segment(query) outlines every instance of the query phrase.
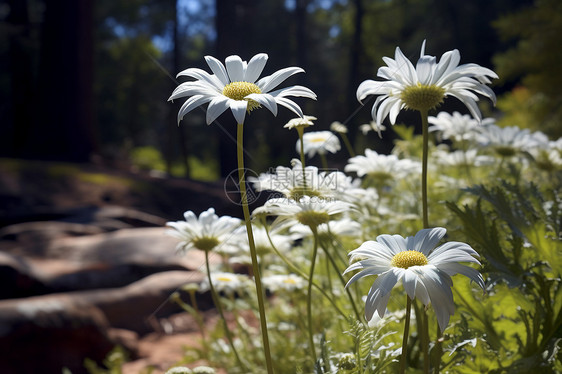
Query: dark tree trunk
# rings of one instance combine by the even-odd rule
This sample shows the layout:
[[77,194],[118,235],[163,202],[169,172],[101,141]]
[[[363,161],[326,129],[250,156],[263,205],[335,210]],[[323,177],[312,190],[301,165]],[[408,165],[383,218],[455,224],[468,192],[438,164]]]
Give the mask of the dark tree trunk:
[[[347,98],[348,102],[348,113],[353,113],[356,109],[358,105],[356,98],[356,90],[360,83],[359,70],[361,62],[362,40],[362,34],[363,30],[362,26],[364,14],[364,10],[362,0],[354,0],[355,9],[354,26],[354,32],[350,52]],[[349,126],[349,135],[350,141],[354,144],[353,139],[354,141],[356,135],[358,126]]]
[[28,156],[78,162],[88,161],[95,148],[95,144],[92,123],[92,97],[93,67],[92,56],[93,48],[92,29],[93,21],[92,17],[93,5],[92,0],[45,0],[46,10],[43,27],[39,73],[39,96],[33,106],[34,121],[29,136]]
[[[177,125],[177,114],[182,104],[181,100],[176,100],[172,103],[169,103],[168,119],[164,139],[166,151],[164,155],[166,162],[167,173],[171,175],[172,163],[176,154],[175,150],[179,148],[182,161],[185,171],[185,176],[190,177],[190,170],[188,160],[188,146],[186,140],[186,134],[188,127],[182,124]],[[182,70],[180,63],[181,50],[180,52],[178,9],[178,0],[170,0],[172,9],[173,28],[172,37],[173,49],[171,59],[171,70],[175,75]],[[177,87],[178,82],[171,82],[170,87],[170,93]]]
[[27,0],[9,0],[10,13],[6,20],[13,31],[9,43],[10,55],[9,67],[11,74],[11,117],[8,121],[8,129],[4,134],[2,141],[2,149],[1,153],[6,155],[20,157],[24,156],[24,149],[30,132],[31,122],[31,112],[28,107],[29,103],[33,103],[32,86],[33,73],[32,62],[32,51],[24,45],[29,44],[30,36],[30,29]]

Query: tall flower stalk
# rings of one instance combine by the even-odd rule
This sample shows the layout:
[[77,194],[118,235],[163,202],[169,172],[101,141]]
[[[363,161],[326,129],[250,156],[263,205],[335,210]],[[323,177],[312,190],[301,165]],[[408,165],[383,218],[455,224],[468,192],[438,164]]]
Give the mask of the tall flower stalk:
[[184,116],[198,106],[208,103],[206,119],[208,125],[229,108],[237,122],[237,152],[239,185],[241,196],[241,200],[251,256],[253,275],[255,280],[261,329],[267,372],[273,374],[273,369],[267,327],[264,301],[265,295],[262,287],[259,266],[250,218],[247,196],[243,151],[243,127],[246,114],[263,106],[277,116],[278,105],[286,107],[301,117],[305,116],[300,107],[287,97],[294,96],[316,99],[316,95],[308,88],[301,86],[295,86],[274,90],[280,84],[289,77],[304,70],[297,67],[290,67],[280,70],[269,76],[258,79],[262,72],[268,59],[267,53],[256,54],[249,62],[244,61],[238,56],[230,56],[226,58],[225,65],[215,58],[210,56],[205,57],[207,63],[213,74],[197,68],[189,68],[177,74],[197,79],[179,85],[170,96],[169,100],[185,97],[189,97],[178,112],[178,124]]

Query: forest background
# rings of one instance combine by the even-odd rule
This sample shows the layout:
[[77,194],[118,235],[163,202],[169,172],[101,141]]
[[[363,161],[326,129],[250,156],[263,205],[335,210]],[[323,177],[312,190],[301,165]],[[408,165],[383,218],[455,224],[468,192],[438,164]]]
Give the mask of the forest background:
[[[205,126],[203,110],[195,110],[178,127],[176,117],[179,104],[166,101],[178,82],[175,77],[178,72],[189,67],[207,68],[203,56],[212,55],[221,60],[234,53],[248,61],[255,53],[268,52],[270,59],[264,71],[266,75],[286,66],[301,66],[307,71],[292,78],[290,84],[304,84],[318,94],[318,101],[299,102],[305,113],[319,118],[313,130],[326,130],[333,121],[344,122],[350,130],[350,137],[358,152],[367,147],[383,153],[391,149],[396,134],[388,130],[381,141],[374,132],[365,137],[358,131],[359,125],[370,121],[370,105],[359,105],[355,93],[360,81],[374,79],[384,56],[392,56],[398,44],[410,60],[416,60],[422,40],[427,39],[426,53],[437,56],[456,47],[461,53],[461,63],[472,62],[494,69],[501,78],[492,87],[499,97],[497,108],[483,107],[484,116],[496,116],[502,126],[517,126],[545,132],[552,140],[562,136],[562,73],[562,3],[557,0],[482,0],[460,1],[434,0],[125,0],[5,0],[0,2],[0,157],[85,163],[94,161],[112,167],[157,170],[166,175],[211,181],[227,175],[235,169],[234,119],[228,110],[211,126]],[[297,154],[294,148],[295,135],[282,127],[294,115],[282,110],[276,119],[266,111],[255,111],[247,122],[247,167],[259,173],[274,165],[286,165]],[[448,100],[442,110],[467,112],[456,100]],[[416,123],[417,118],[413,112],[398,119],[407,123]],[[347,160],[343,151],[333,159],[334,166]]]

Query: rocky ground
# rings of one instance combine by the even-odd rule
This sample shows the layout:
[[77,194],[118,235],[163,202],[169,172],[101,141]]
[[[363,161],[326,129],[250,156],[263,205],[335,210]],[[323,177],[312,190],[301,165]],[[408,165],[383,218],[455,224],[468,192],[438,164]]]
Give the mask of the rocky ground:
[[[176,240],[164,234],[166,221],[182,219],[183,210],[192,210],[198,213],[214,206],[218,214],[236,215],[240,210],[225,196],[223,183],[205,183],[175,179],[158,178],[91,165],[80,165],[0,159],[0,313],[0,373],[60,373],[65,366],[74,374],[86,372],[83,364],[86,357],[101,363],[115,344],[125,347],[132,360],[123,367],[123,373],[138,373],[147,367],[154,367],[153,373],[161,373],[182,358],[185,347],[196,346],[199,338],[196,325],[169,297],[186,284],[199,282],[203,279],[204,257],[195,251],[179,257],[175,252]],[[210,324],[217,319],[208,294],[199,294],[198,301]]]

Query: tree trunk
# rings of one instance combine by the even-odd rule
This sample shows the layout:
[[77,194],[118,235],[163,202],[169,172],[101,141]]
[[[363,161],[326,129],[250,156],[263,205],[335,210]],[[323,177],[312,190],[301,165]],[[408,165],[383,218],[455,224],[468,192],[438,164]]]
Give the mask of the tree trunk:
[[7,18],[7,22],[13,31],[9,41],[11,82],[11,118],[8,123],[9,130],[5,132],[8,135],[2,139],[2,149],[1,153],[9,156],[24,157],[24,148],[30,131],[31,123],[31,112],[28,107],[28,103],[33,102],[32,79],[33,75],[31,50],[24,46],[29,43],[30,33],[30,28],[28,12],[27,0],[10,0],[10,13]]
[[46,10],[43,28],[39,72],[39,96],[35,103],[38,107],[33,109],[34,119],[29,137],[28,155],[32,157],[79,162],[88,161],[96,146],[92,126],[93,40],[92,36],[93,14],[93,0],[45,0]]
[[[350,54],[347,96],[348,104],[348,113],[353,113],[356,109],[358,105],[356,98],[356,90],[360,83],[359,70],[361,62],[362,40],[362,34],[363,30],[362,26],[364,14],[364,9],[362,0],[354,0],[355,11],[354,24],[354,31],[352,43],[350,49]],[[354,144],[354,140],[356,136],[358,126],[349,126],[349,133],[348,135],[352,144]]]

